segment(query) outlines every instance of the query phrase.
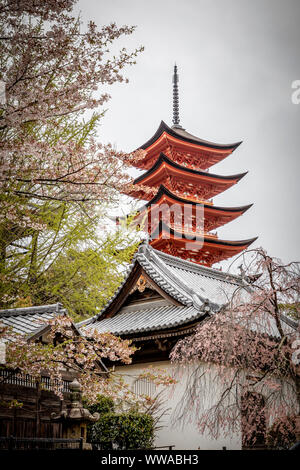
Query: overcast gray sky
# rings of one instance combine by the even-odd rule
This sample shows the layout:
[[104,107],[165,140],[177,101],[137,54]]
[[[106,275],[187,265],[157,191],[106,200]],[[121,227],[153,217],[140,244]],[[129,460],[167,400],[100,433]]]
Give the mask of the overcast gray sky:
[[300,0],[294,0],[112,0],[80,0],[78,6],[84,20],[92,19],[100,26],[115,20],[119,25],[128,24],[138,25],[136,32],[120,44],[132,48],[144,45],[146,50],[137,58],[137,65],[127,69],[128,84],[116,85],[109,90],[112,96],[107,112],[99,132],[99,140],[116,144],[117,148],[129,151],[139,147],[153,135],[161,120],[172,126],[172,82],[173,64],[177,62],[179,74],[180,110],[181,125],[189,132],[201,138],[220,143],[230,143],[243,140],[242,145],[228,158],[211,168],[212,172],[223,175],[249,171],[242,181],[214,199],[215,205],[234,206],[254,203],[253,207],[241,217],[218,230],[219,237],[234,240],[260,236],[254,246],[264,246],[270,254],[281,258],[286,262],[299,259],[299,184],[300,106],[292,103],[292,82],[300,78]]

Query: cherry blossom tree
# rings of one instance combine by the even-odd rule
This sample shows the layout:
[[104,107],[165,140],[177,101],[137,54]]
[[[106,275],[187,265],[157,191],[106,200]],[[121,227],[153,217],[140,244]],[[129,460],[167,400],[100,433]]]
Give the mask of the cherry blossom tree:
[[245,265],[242,269],[243,285],[237,288],[232,297],[216,314],[210,316],[199,324],[194,334],[178,342],[171,354],[172,361],[178,364],[179,370],[188,369],[189,378],[184,395],[176,411],[174,419],[184,424],[188,421],[194,419],[198,425],[200,432],[207,432],[212,438],[218,438],[219,434],[231,436],[242,431],[243,447],[250,447],[264,444],[269,429],[275,422],[287,436],[291,432],[296,420],[296,439],[300,439],[299,431],[300,391],[300,343],[299,339],[300,283],[300,272],[299,263],[284,264],[279,260],[271,257],[262,249],[248,251],[243,255]]
[[[124,68],[133,64],[142,48],[129,52],[123,47],[116,56],[109,51],[113,45],[134,32],[135,27],[110,24],[98,29],[92,21],[85,25],[71,14],[76,0],[43,1],[39,0],[4,0],[0,6],[0,79],[5,85],[5,100],[1,96],[0,111],[0,282],[3,308],[59,301],[68,302],[70,313],[88,313],[88,308],[78,309],[76,296],[86,300],[88,291],[90,308],[106,300],[95,295],[96,283],[102,281],[108,296],[122,276],[115,266],[130,260],[133,244],[127,239],[130,250],[119,250],[124,244],[120,236],[98,238],[100,218],[105,214],[105,203],[118,203],[119,192],[131,186],[131,179],[124,169],[143,154],[138,151],[130,155],[100,143],[96,137],[100,121],[104,114],[103,106],[109,99],[109,95],[101,90],[119,82],[126,82],[123,72]],[[103,275],[104,267],[109,268],[115,282],[108,287]],[[91,280],[91,265],[95,266],[96,261],[102,261]]]
[[[112,146],[99,143],[95,137],[98,122],[105,112],[98,108],[108,101],[109,95],[100,88],[127,80],[122,76],[123,67],[134,64],[137,54],[144,48],[128,53],[124,47],[117,56],[110,54],[110,46],[123,36],[132,34],[135,28],[127,26],[118,27],[113,23],[98,30],[92,21],[85,26],[71,14],[75,0],[46,2],[33,0],[24,1],[6,0],[0,5],[1,79],[5,84],[5,97],[0,106],[0,173],[2,217],[25,228],[33,225],[40,229],[39,211],[34,207],[38,201],[71,201],[76,202],[111,201],[114,196],[132,181],[123,168],[143,153],[138,151],[131,155],[116,151]],[[87,118],[86,111],[94,113]]]
[[[92,20],[85,26],[72,12],[77,0],[3,0],[0,6],[0,203],[0,286],[3,306],[22,306],[62,301],[73,314],[86,315],[100,307],[122,279],[121,267],[130,260],[136,243],[121,233],[105,235],[103,218],[108,204],[118,204],[120,191],[128,193],[133,179],[125,172],[132,162],[144,156],[143,150],[129,154],[116,150],[112,145],[100,143],[97,137],[98,125],[105,112],[103,108],[110,98],[106,90],[115,83],[127,81],[123,74],[124,67],[133,65],[142,48],[128,52],[123,46],[116,55],[109,52],[136,29],[132,26],[118,26],[113,23],[98,29]],[[61,395],[62,375],[64,369],[70,369],[77,375],[87,401],[92,403],[100,395],[118,397],[123,402],[151,406],[149,397],[135,397],[121,375],[112,372],[108,374],[99,368],[99,361],[105,360],[129,363],[134,350],[128,341],[123,341],[109,334],[90,333],[85,336],[77,335],[69,317],[57,317],[50,324],[47,344],[27,342],[25,338],[3,329],[1,335],[7,342],[7,365],[13,373],[28,373],[38,381],[46,370],[57,394]],[[152,373],[153,379],[158,383],[170,381]]]
[[[106,368],[102,363],[130,364],[136,348],[131,345],[131,340],[123,340],[110,333],[100,333],[93,329],[86,331],[84,335],[80,334],[74,326],[72,319],[66,315],[58,315],[45,324],[44,341],[40,342],[27,340],[24,336],[13,332],[10,328],[0,325],[0,340],[6,343],[6,360],[5,367],[11,375],[28,374],[43,386],[42,378],[46,373],[52,384],[52,389],[59,397],[63,398],[63,376],[66,371],[73,372],[82,387],[83,395],[86,403],[92,404],[96,402],[99,395],[110,397],[117,401],[122,402],[123,406],[133,407],[146,410],[154,404],[149,396],[143,395],[137,396],[127,383],[122,374]],[[146,377],[158,385],[168,386],[175,381],[162,370],[146,369],[140,373],[139,378]],[[1,378],[3,383],[10,376],[8,374]]]
[[82,120],[86,111],[96,110],[109,100],[109,95],[98,88],[126,80],[121,71],[125,66],[135,63],[135,58],[142,48],[129,53],[124,47],[116,57],[110,54],[109,47],[122,36],[132,34],[135,28],[127,26],[118,27],[113,23],[98,29],[91,20],[84,28],[79,18],[74,18],[71,11],[76,1],[72,0],[47,2],[32,0],[25,1],[7,0],[0,5],[1,79],[5,84],[6,101],[1,105],[0,116],[1,166],[0,181],[8,215],[13,219],[14,214],[4,196],[12,194],[24,198],[76,201],[106,200],[111,198],[111,188],[120,189],[131,181],[123,170],[125,165],[138,156],[131,156],[114,150],[111,145],[101,145],[92,135],[85,143],[83,137],[103,114],[98,111],[88,121]]

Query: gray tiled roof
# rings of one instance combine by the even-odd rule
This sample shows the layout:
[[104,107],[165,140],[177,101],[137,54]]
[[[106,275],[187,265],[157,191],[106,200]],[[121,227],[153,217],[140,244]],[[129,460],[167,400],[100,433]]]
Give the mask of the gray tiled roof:
[[172,256],[160,252],[160,257],[165,263],[174,275],[186,283],[192,288],[201,296],[208,299],[212,302],[221,305],[228,302],[237,288],[242,286],[245,287],[240,277],[231,275],[209,268],[197,265],[193,263],[176,259]]
[[40,306],[20,308],[12,309],[0,310],[0,323],[6,326],[11,326],[14,332],[25,335],[30,335],[36,332],[47,324],[48,321],[58,314],[61,314],[65,312],[60,303],[55,304]]
[[152,331],[170,328],[190,322],[203,316],[204,312],[198,310],[193,307],[167,305],[165,306],[155,307],[127,312],[120,311],[119,314],[112,318],[109,318],[98,321],[87,326],[86,329],[95,329],[99,332],[110,332],[118,335]]
[[[240,277],[231,275],[165,254],[146,244],[142,244],[137,252],[122,284],[99,314],[78,324],[81,329],[96,327],[98,331],[110,331],[116,334],[122,334],[161,329],[188,323],[193,319],[203,317],[203,309],[208,306],[211,313],[218,311],[227,303],[234,291],[241,287],[245,289],[246,285]],[[180,303],[182,307],[169,305],[162,308],[145,306],[136,312],[121,310],[111,318],[104,318],[106,309],[115,302],[125,285],[130,274],[137,264],[141,266],[150,278],[171,297]]]

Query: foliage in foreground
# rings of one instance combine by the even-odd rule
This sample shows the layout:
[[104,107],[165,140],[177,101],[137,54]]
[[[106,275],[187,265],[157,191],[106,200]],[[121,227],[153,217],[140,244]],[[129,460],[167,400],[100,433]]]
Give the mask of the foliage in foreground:
[[142,449],[152,447],[155,427],[155,420],[149,413],[143,412],[139,412],[137,408],[126,412],[116,411],[116,405],[114,401],[111,397],[100,395],[95,403],[87,407],[91,413],[99,413],[100,417],[97,423],[89,425],[88,430],[88,436],[87,440],[92,443],[100,445],[102,449],[110,449],[114,446],[120,449]]
[[135,412],[124,413],[120,414],[110,412],[102,414],[100,419],[97,423],[93,425],[90,431],[90,442],[100,443],[102,449],[112,449],[113,444],[119,449],[144,449],[151,448],[153,444],[154,434],[154,421],[152,416],[146,414]]
[[[282,433],[288,434],[291,430],[289,416],[297,416],[299,436],[300,401],[299,329],[300,265],[294,262],[286,265],[279,260],[272,258],[262,249],[249,250],[251,256],[247,270],[244,271],[242,284],[236,287],[234,294],[222,307],[219,312],[200,323],[195,334],[178,342],[171,354],[172,361],[189,369],[189,379],[184,396],[177,408],[175,418],[183,423],[193,416],[201,432],[208,432],[213,439],[221,435],[232,435],[240,432],[242,426],[243,446],[255,445],[257,438],[265,440],[268,427],[275,421],[280,420]],[[293,316],[289,315],[293,305]]]
[[[6,368],[11,371],[11,375],[28,374],[41,383],[46,372],[53,386],[53,391],[62,399],[63,379],[63,370],[69,370],[76,374],[77,379],[81,385],[85,401],[89,406],[97,401],[99,394],[128,403],[133,407],[149,406],[149,397],[138,397],[133,393],[121,374],[114,372],[106,372],[101,366],[101,361],[106,360],[117,363],[130,364],[135,349],[129,340],[123,340],[109,333],[100,333],[95,330],[86,331],[84,336],[78,334],[77,328],[75,329],[71,318],[65,315],[58,315],[49,321],[49,329],[47,333],[47,343],[29,341],[23,336],[13,332],[10,328],[0,325],[0,340],[6,341]],[[154,370],[151,375],[155,383],[167,385],[171,382],[169,376],[156,375]]]
[[91,414],[98,413],[101,415],[106,414],[104,413],[114,412],[115,408],[115,404],[113,398],[102,395],[99,395],[94,403],[89,405],[86,404],[86,406],[90,412]]
[[296,443],[296,417],[288,417],[284,420],[277,419],[270,428],[267,433],[267,437],[266,442],[268,447],[272,449],[289,449],[292,445]]

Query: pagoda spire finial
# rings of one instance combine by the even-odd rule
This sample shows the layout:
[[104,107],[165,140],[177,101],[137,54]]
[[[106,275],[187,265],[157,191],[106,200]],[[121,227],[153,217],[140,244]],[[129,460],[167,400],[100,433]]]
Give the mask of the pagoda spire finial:
[[173,127],[176,128],[183,128],[180,124],[179,113],[179,101],[178,88],[178,84],[179,78],[177,72],[177,67],[176,62],[174,66],[173,83]]

